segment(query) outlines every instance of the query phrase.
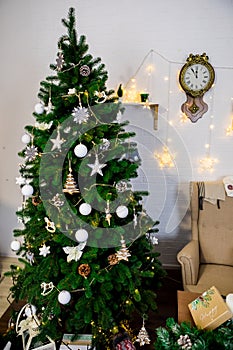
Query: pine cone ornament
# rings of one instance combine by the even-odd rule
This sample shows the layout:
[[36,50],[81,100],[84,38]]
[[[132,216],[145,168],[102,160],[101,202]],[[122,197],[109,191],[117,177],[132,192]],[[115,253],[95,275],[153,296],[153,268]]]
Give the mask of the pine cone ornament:
[[190,350],[192,347],[192,343],[188,335],[181,335],[179,339],[177,341],[178,345],[182,346],[181,347],[181,349],[188,350]]

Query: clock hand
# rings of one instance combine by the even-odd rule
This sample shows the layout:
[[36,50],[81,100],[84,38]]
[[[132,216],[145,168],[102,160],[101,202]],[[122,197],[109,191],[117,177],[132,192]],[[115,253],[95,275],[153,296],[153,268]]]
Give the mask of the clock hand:
[[196,73],[192,67],[191,69],[192,71],[196,78]]

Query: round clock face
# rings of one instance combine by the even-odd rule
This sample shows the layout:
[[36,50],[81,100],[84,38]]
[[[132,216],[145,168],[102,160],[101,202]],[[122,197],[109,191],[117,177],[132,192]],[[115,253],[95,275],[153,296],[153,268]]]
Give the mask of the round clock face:
[[188,64],[183,67],[180,73],[180,83],[184,91],[191,95],[192,96],[200,96],[210,89],[214,81],[214,71],[211,65],[210,64],[192,63],[193,64]]

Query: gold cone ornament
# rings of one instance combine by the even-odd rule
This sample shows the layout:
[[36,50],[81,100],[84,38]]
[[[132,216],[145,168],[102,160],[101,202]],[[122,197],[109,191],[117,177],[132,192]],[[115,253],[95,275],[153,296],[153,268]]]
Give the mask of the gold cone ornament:
[[65,188],[63,190],[64,193],[68,193],[72,195],[73,194],[78,193],[80,192],[78,188],[77,187],[76,180],[75,182],[74,178],[72,174],[72,170],[70,165],[69,168],[69,173],[68,173],[66,181],[64,185]]

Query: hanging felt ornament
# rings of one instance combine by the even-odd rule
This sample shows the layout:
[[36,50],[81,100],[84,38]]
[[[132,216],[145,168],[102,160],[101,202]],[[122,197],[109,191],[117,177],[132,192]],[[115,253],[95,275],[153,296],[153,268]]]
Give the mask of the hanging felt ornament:
[[76,181],[75,181],[73,176],[72,173],[71,163],[69,159],[69,173],[68,173],[66,181],[64,186],[65,188],[63,190],[64,193],[69,193],[71,195],[75,194],[80,192],[78,188],[77,187]]

